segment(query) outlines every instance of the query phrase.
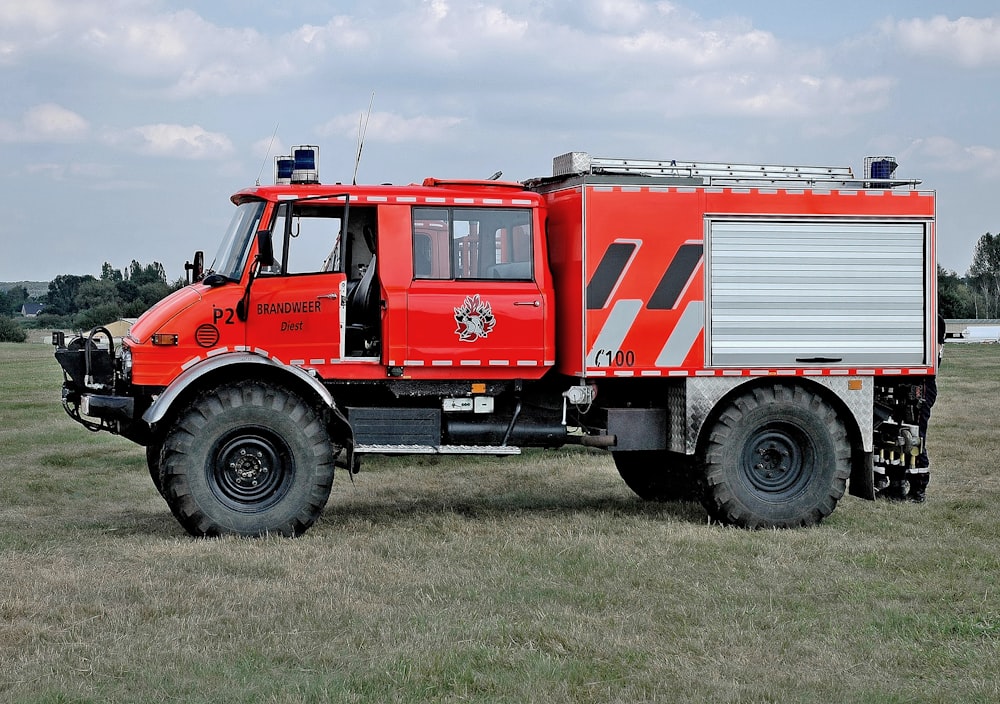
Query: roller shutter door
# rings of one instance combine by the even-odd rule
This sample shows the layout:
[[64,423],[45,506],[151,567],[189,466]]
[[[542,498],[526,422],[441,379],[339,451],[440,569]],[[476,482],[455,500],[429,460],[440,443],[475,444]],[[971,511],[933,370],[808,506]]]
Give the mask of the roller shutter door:
[[856,365],[888,366],[925,364],[925,255],[927,224],[923,222],[861,222],[849,220],[791,221],[726,219],[708,221],[709,328],[707,341],[711,365],[748,367]]

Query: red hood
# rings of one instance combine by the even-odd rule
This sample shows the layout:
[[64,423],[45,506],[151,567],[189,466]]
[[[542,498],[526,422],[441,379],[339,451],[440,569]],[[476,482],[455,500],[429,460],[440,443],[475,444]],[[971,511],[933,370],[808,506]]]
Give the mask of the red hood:
[[136,322],[131,326],[129,337],[139,344],[145,343],[152,334],[159,331],[177,315],[202,299],[202,292],[207,288],[199,284],[193,284],[174,292],[161,300],[140,316]]

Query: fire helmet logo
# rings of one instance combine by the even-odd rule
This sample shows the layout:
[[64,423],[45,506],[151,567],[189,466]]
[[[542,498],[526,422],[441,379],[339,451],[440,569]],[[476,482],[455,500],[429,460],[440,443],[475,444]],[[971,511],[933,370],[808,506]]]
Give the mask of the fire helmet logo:
[[482,300],[479,294],[467,296],[462,306],[454,308],[454,315],[457,325],[455,332],[461,342],[474,342],[481,338],[486,338],[494,328],[496,322],[491,309],[491,304]]

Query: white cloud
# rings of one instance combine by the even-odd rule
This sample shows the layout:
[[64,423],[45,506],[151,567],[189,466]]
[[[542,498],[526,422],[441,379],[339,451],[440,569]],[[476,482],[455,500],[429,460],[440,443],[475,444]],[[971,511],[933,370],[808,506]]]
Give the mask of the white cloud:
[[981,67],[1000,63],[1000,19],[964,17],[953,20],[943,16],[936,16],[930,19],[919,18],[899,21],[885,26],[885,31],[893,37],[905,51],[915,54],[944,59],[966,67]]
[[0,122],[0,141],[11,142],[72,142],[85,138],[89,131],[89,122],[75,112],[53,103],[44,103],[28,109],[23,115],[19,124]]
[[482,7],[472,28],[478,35],[506,41],[518,41],[526,35],[529,28],[528,20],[516,19],[498,7]]
[[664,111],[671,116],[698,114],[725,116],[740,115],[784,119],[833,117],[881,110],[886,106],[892,82],[886,78],[866,78],[850,80],[839,76],[824,76],[805,74],[784,74],[776,71],[771,73],[704,73],[678,82],[676,91],[664,98]]
[[286,155],[290,153],[290,147],[285,144],[281,139],[275,135],[274,137],[270,136],[259,139],[254,141],[251,146],[251,154],[262,159],[269,156]]
[[149,3],[144,0],[32,0],[28,2],[9,1],[0,2],[0,60],[8,64],[15,64],[24,60],[27,55],[55,47],[62,52],[76,42],[82,29],[95,22],[106,21],[106,18],[122,18],[141,11]]
[[25,171],[29,174],[43,175],[53,180],[61,181],[71,177],[86,181],[95,185],[99,182],[105,181],[113,176],[115,168],[107,164],[88,162],[71,162],[67,163],[49,162],[28,163]]
[[733,65],[775,57],[778,48],[774,36],[767,32],[757,31],[734,33],[715,31],[699,31],[687,33],[677,33],[661,30],[645,30],[636,34],[620,35],[608,40],[606,44],[611,47],[613,51],[640,56],[643,61],[664,59],[690,66]]
[[229,156],[233,150],[233,145],[226,135],[209,132],[197,125],[187,126],[172,124],[152,124],[134,128],[125,135],[123,139],[113,140],[121,142],[142,154],[151,156],[187,159],[220,159]]
[[28,63],[35,54],[50,56],[53,46],[65,62],[78,65],[81,61],[96,65],[113,74],[158,81],[146,88],[158,88],[175,97],[253,93],[268,89],[277,80],[303,71],[304,49],[311,49],[310,61],[327,47],[357,44],[357,32],[351,31],[349,20],[335,18],[322,28],[306,27],[283,36],[269,37],[252,28],[220,26],[208,21],[191,9],[162,14],[152,10],[158,3],[130,0],[33,0],[29,2],[0,2],[0,66]]
[[160,79],[166,83],[168,93],[172,98],[258,92],[267,88],[272,81],[287,75],[294,70],[290,62],[275,51],[273,41],[253,29],[218,27],[189,10],[174,13],[149,16],[134,16],[118,23],[102,22],[85,30],[81,40],[84,51],[102,61],[110,68],[125,75]]
[[72,141],[83,137],[87,132],[89,128],[87,121],[74,112],[55,104],[48,103],[32,107],[24,116],[25,135],[32,141]]
[[[461,118],[449,116],[420,116],[407,118],[396,114],[385,112],[373,112],[368,120],[365,139],[392,143],[421,142],[438,142],[448,138],[452,130],[462,122]],[[359,132],[359,125],[364,118],[359,115],[346,114],[335,117],[322,125],[317,130],[321,136],[336,135],[355,140]]]
[[637,0],[594,0],[585,6],[586,14],[589,20],[594,26],[606,28],[615,31],[628,31],[640,26],[649,19],[652,11],[650,4]]
[[952,172],[978,173],[994,177],[1000,176],[1000,150],[984,145],[964,145],[949,137],[941,136],[933,136],[913,141],[903,152],[903,156],[927,163],[931,168]]

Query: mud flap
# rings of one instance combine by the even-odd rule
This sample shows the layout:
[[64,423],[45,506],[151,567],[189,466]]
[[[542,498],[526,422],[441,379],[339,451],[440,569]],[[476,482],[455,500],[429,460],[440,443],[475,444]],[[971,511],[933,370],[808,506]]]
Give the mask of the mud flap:
[[851,495],[870,500],[875,500],[874,472],[873,453],[860,451],[855,453],[852,463],[852,470],[849,482],[848,491]]

